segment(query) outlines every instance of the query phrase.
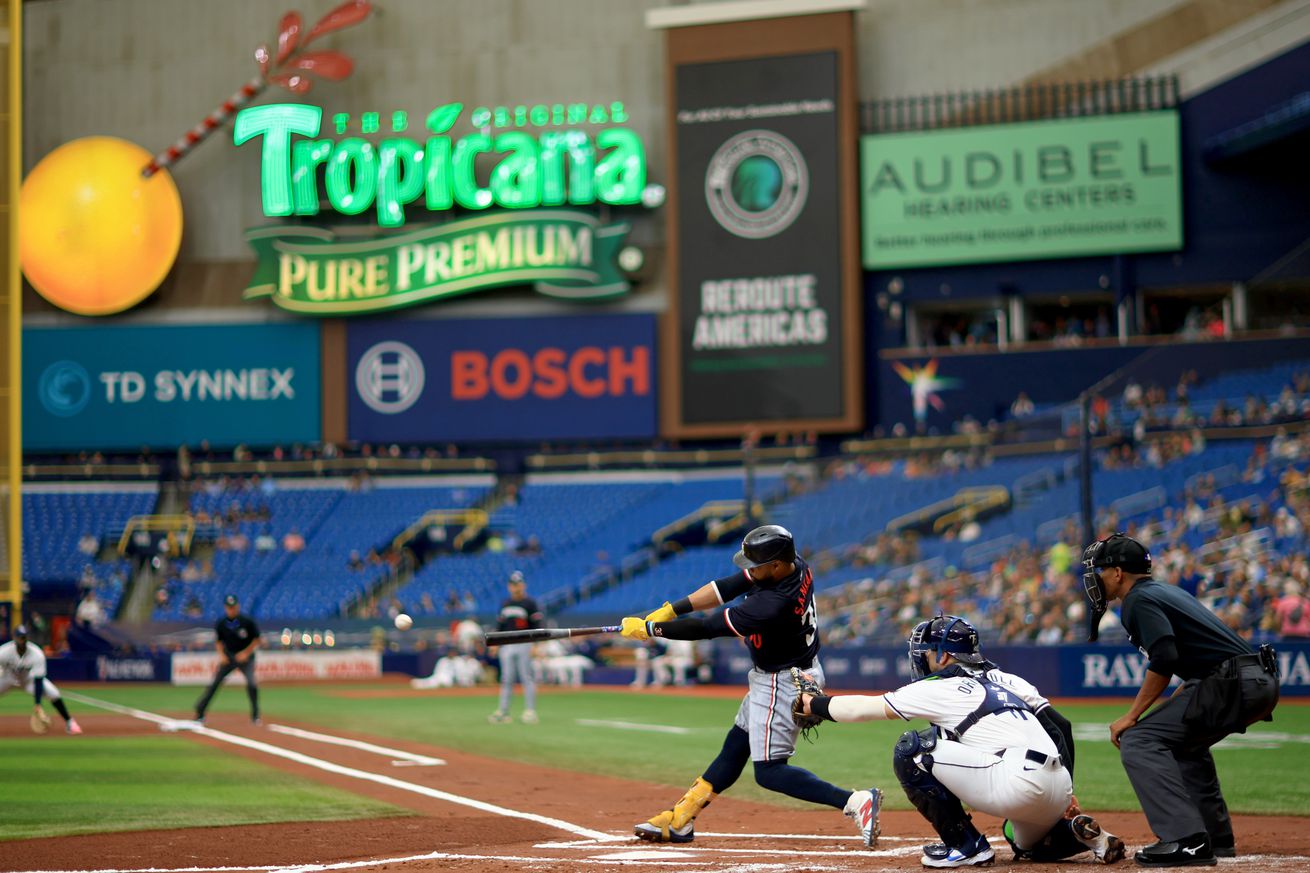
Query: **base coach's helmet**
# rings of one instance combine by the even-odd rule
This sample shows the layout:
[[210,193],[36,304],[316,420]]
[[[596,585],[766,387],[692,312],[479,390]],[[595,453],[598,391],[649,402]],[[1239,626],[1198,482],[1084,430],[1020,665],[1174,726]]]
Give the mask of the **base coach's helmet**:
[[935,618],[919,622],[911,632],[908,641],[912,677],[917,680],[929,674],[926,652],[934,651],[940,661],[942,654],[949,654],[962,663],[973,665],[984,665],[989,663],[981,653],[978,631],[962,617],[939,614]]
[[735,565],[743,569],[748,569],[778,560],[791,563],[795,560],[796,553],[793,535],[786,529],[777,525],[765,525],[752,530],[745,536],[742,546],[733,559]]

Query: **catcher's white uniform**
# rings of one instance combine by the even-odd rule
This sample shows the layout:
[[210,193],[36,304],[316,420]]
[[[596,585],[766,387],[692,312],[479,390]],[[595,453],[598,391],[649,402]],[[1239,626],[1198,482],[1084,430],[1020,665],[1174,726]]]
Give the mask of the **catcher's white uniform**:
[[[925,718],[938,728],[939,739],[931,753],[931,774],[965,805],[1012,821],[1016,845],[1033,846],[1061,819],[1072,798],[1072,781],[1052,740],[1034,715],[1050,703],[1025,679],[998,669],[982,671],[959,669],[954,677],[935,674],[879,697],[839,696],[831,699],[829,711],[836,722],[860,721],[884,717],[883,703],[905,720]],[[990,712],[975,719],[975,713]]]
[[43,681],[43,695],[52,701],[61,699],[57,687],[46,678],[46,659],[40,647],[29,642],[25,647],[24,653],[20,656],[15,642],[12,640],[0,646],[0,695],[13,688],[20,687],[30,694],[34,694],[36,681]]

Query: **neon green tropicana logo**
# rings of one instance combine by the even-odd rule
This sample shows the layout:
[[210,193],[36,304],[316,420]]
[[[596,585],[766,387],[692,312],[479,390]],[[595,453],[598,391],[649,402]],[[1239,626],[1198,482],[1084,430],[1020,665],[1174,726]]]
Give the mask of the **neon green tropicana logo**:
[[[429,211],[445,211],[457,206],[476,211],[498,206],[511,209],[597,204],[625,205],[641,203],[647,172],[644,144],[634,131],[621,126],[605,127],[593,135],[572,125],[622,124],[628,120],[622,104],[476,108],[470,116],[476,131],[456,139],[448,134],[465,108],[458,102],[433,108],[426,120],[427,137],[423,141],[392,135],[375,144],[361,137],[321,138],[322,108],[300,104],[272,104],[242,109],[233,130],[237,146],[262,136],[261,175],[263,210],[267,216],[311,216],[320,212],[320,166],[326,197],[334,211],[351,216],[375,208],[379,226],[395,227],[405,224],[404,207],[421,199]],[[378,132],[378,114],[366,112],[361,132]],[[404,131],[407,125],[404,112],[392,114],[392,134]],[[545,128],[530,133],[521,127]],[[336,115],[339,131],[345,127]]]

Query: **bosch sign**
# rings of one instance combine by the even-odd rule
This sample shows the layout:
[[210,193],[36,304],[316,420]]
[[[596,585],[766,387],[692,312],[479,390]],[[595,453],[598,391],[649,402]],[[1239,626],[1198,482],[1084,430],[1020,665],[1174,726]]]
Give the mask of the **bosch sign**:
[[417,322],[358,322],[348,325],[348,353],[354,380],[349,412],[349,437],[361,441],[521,440],[528,441],[565,438],[652,437],[656,430],[655,405],[654,317],[647,314],[523,319],[478,319]]

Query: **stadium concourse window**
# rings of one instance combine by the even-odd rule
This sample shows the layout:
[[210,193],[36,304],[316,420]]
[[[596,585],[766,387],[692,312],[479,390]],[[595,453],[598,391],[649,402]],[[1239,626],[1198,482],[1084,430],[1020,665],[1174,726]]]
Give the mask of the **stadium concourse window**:
[[[982,345],[997,345],[999,337],[998,311],[992,308],[980,309],[964,309],[956,307],[949,311],[930,309],[917,309],[913,316],[916,320],[918,336],[917,346],[928,349],[951,348],[967,348]],[[916,345],[912,336],[910,345]]]
[[1036,298],[1027,304],[1027,340],[1034,342],[1047,342],[1062,346],[1079,345],[1090,340],[1105,340],[1115,338],[1117,331],[1111,296],[1104,294],[1090,295],[1064,295],[1054,298]]
[[1173,289],[1161,291],[1146,291],[1143,295],[1143,322],[1138,332],[1149,335],[1174,335],[1187,340],[1223,339],[1225,335],[1224,314],[1224,300],[1228,297],[1229,289]]

